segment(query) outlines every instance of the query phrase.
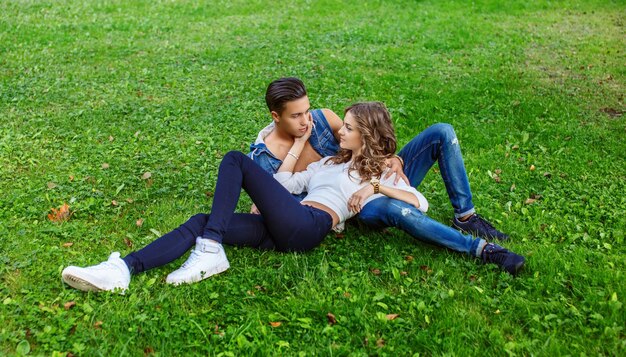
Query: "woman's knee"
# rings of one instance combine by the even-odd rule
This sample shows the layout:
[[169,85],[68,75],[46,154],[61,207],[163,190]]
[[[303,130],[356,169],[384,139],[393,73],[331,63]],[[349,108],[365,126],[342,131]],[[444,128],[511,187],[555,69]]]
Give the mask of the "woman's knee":
[[410,221],[414,224],[417,224],[424,219],[425,215],[418,209],[414,206],[406,202],[398,200],[395,200],[388,205],[387,213],[389,220],[395,222],[395,225],[403,221]]
[[442,140],[444,142],[452,142],[457,138],[456,135],[454,128],[451,124],[445,123],[439,123],[431,125],[428,129],[435,131]]

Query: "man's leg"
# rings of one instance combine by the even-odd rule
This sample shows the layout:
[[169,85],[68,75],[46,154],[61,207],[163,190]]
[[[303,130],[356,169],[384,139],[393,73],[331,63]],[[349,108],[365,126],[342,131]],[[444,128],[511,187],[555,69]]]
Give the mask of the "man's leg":
[[242,188],[247,192],[262,214],[263,221],[275,244],[276,249],[280,251],[307,251],[320,244],[326,233],[331,229],[332,219],[325,225],[319,225],[317,214],[312,215],[310,207],[301,205],[279,182],[248,157],[239,152],[229,152],[224,157],[220,166],[215,192],[213,199],[212,212],[201,237],[220,241],[227,231]]
[[440,123],[430,126],[409,142],[399,153],[405,163],[404,171],[414,187],[419,186],[429,169],[437,162],[451,203],[454,209],[453,226],[465,232],[488,239],[494,238],[503,240],[508,239],[507,235],[495,229],[491,224],[475,213],[470,187],[461,152],[459,142],[452,126],[448,124]]
[[[210,216],[209,214],[196,214],[179,227],[155,240],[140,250],[130,253],[123,259],[132,274],[140,273],[156,267],[165,265],[179,258],[195,245],[197,237],[201,236]],[[273,249],[274,245],[263,223],[262,217],[257,215],[235,214],[229,223],[227,232],[223,238],[223,244],[252,247],[262,249]]]

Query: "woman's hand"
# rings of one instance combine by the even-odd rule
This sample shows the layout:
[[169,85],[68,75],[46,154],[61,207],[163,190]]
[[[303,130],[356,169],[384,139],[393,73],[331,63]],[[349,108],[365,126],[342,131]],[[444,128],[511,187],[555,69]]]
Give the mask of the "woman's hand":
[[313,122],[312,118],[312,114],[310,112],[306,114],[308,118],[307,123],[307,129],[304,135],[300,137],[297,137],[293,140],[296,142],[306,143],[310,137],[312,132]]
[[357,213],[361,211],[363,203],[369,197],[374,194],[374,188],[371,184],[367,184],[366,186],[362,188],[357,191],[349,198],[348,203],[348,207],[349,211]]
[[407,176],[404,174],[401,160],[395,156],[386,160],[386,165],[389,169],[387,173],[384,177],[384,179],[388,179],[391,175],[396,174],[396,177],[394,181],[394,185],[397,185],[400,179],[404,180],[408,185],[412,185],[411,184]]

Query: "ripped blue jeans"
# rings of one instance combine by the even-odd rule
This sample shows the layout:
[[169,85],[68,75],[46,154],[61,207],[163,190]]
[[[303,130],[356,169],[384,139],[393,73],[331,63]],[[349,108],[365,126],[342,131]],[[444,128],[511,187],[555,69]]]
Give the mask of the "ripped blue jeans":
[[[428,127],[403,147],[399,154],[405,162],[404,171],[413,186],[417,188],[430,168],[437,162],[456,217],[461,217],[474,212],[474,206],[472,202],[472,196],[459,145],[456,135],[452,126],[448,124],[440,123]],[[374,228],[395,227],[403,230],[418,240],[444,247],[474,256],[479,256],[486,242],[482,239],[463,234],[430,218],[412,206],[404,202],[386,197],[381,197],[370,202],[364,207],[358,216],[363,223]]]

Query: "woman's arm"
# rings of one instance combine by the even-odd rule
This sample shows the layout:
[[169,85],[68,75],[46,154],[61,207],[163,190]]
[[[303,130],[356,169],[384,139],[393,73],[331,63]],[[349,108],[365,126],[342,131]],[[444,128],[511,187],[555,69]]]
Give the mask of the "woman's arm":
[[293,172],[300,155],[302,152],[306,143],[311,136],[313,123],[311,114],[312,113],[308,112],[308,125],[306,133],[300,137],[296,137],[293,144],[283,162],[277,171],[278,172]]
[[[406,202],[414,206],[422,212],[426,212],[428,209],[428,203],[425,197],[413,187],[408,185],[402,180],[398,181],[397,184],[394,184],[395,178],[395,174],[392,175],[386,178],[384,174],[379,186],[379,193],[392,198]],[[374,194],[374,186],[368,183],[368,184],[353,194],[348,201],[348,208],[353,212],[360,212],[366,200]]]
[[311,178],[323,165],[326,159],[322,159],[322,160],[314,162],[307,166],[306,170],[304,171],[294,173],[289,171],[277,172],[274,176],[275,179],[292,194],[299,194],[308,190],[308,185]]

